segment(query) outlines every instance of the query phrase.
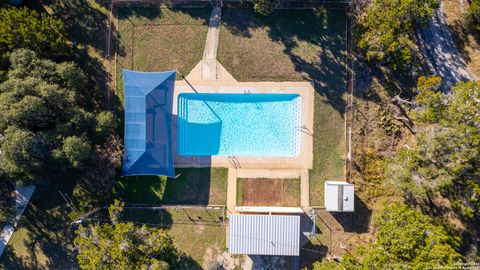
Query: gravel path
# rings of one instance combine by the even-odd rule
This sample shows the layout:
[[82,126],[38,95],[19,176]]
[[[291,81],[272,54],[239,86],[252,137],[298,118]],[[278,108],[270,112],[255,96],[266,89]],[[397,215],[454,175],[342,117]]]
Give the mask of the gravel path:
[[428,26],[417,31],[417,35],[421,43],[422,52],[427,60],[430,67],[434,74],[443,78],[443,82],[445,89],[449,90],[453,86],[460,81],[467,81],[473,79],[469,73],[466,62],[462,58],[454,43],[450,30],[446,22],[444,14],[442,10],[442,4],[440,1],[440,7],[435,13],[433,17],[428,24]]

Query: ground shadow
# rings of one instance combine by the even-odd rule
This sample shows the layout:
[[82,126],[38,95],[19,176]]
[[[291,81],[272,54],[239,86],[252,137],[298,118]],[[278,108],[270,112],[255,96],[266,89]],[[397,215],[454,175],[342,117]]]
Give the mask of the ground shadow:
[[355,194],[355,211],[350,213],[351,212],[331,212],[331,214],[335,219],[343,228],[344,232],[348,232],[363,233],[368,232],[370,221],[372,214],[372,210]]
[[248,255],[252,261],[252,270],[266,270],[289,269],[295,269],[294,263],[295,265],[299,258],[295,256],[280,256],[258,255]]
[[210,205],[224,205],[226,202],[226,186],[228,171],[224,168],[176,168],[177,178],[170,178],[158,176],[133,176],[120,179],[116,184],[114,194],[126,202],[134,204],[155,205],[174,205],[178,204],[203,206]]
[[34,269],[38,267],[34,262],[29,262],[25,261],[20,257],[15,254],[10,248],[6,248],[3,253],[0,257],[0,268],[3,269]]
[[315,262],[321,262],[327,255],[329,251],[328,247],[322,244],[314,244],[310,242],[300,249],[300,269],[312,269]]
[[[5,251],[6,253],[0,258],[0,265],[7,265],[6,269],[35,269],[39,268],[56,269],[66,269],[76,264],[73,248],[73,229],[70,225],[70,219],[68,215],[70,211],[64,202],[58,190],[43,190],[40,188],[35,191],[31,200],[17,226],[16,231]],[[12,244],[19,249],[20,254],[14,253]],[[65,192],[71,192],[66,189]]]
[[[346,59],[346,9],[288,10],[278,10],[269,16],[263,16],[256,14],[250,9],[225,9],[222,15],[222,25],[230,32],[235,35],[253,39],[252,33],[258,29],[266,29],[272,42],[284,44],[284,52],[293,64],[296,71],[300,74],[302,78],[313,82],[317,92],[326,98],[326,102],[343,115],[345,108],[345,103],[343,96],[346,91],[347,81],[347,76],[345,63]],[[306,51],[313,50],[316,45],[321,46],[316,55],[307,57],[298,53],[299,47]],[[304,48],[310,46],[310,49]]]
[[170,228],[174,222],[170,213],[164,209],[141,208],[137,208],[126,205],[126,206],[122,215],[121,220],[125,222],[132,222],[141,225],[145,224],[151,226],[166,228]]
[[[148,23],[156,24],[156,20],[164,16],[168,16],[168,21],[162,24],[183,24],[183,22],[178,21],[175,17],[171,16],[166,12],[163,11],[167,8],[153,5],[151,6],[146,6],[143,4],[135,6],[137,5],[122,6],[118,8],[118,19],[128,19],[131,17],[138,17],[142,19],[146,19],[148,21],[142,20],[143,22]],[[200,19],[205,19],[205,25],[209,24],[208,23],[209,17],[205,15],[205,9],[199,8],[185,8],[177,6],[173,8],[169,8],[167,9],[172,10],[186,14],[193,18]]]
[[177,203],[182,204],[205,205],[209,204],[210,191],[212,178],[211,172],[212,168],[177,168],[175,173],[179,174],[179,177],[174,179],[170,178],[167,183],[163,200],[164,203],[171,204]]
[[[52,9],[52,14],[53,16],[61,19],[66,29],[66,32],[70,40],[76,45],[88,45],[93,47],[101,53],[105,54],[107,33],[109,24],[107,14],[92,6],[89,1],[79,0],[43,0],[42,2],[50,8]],[[108,10],[104,7],[105,12]],[[98,0],[94,2],[98,4]]]

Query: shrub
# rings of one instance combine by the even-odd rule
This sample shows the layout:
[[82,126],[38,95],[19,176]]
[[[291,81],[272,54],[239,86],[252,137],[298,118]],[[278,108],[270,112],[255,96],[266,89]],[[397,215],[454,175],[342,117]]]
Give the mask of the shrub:
[[10,51],[19,48],[28,48],[42,55],[60,55],[65,51],[66,45],[66,39],[64,27],[61,21],[45,13],[38,13],[37,11],[29,9],[25,7],[20,8],[11,7],[0,9],[0,41],[0,51]]
[[471,29],[475,31],[480,31],[480,0],[474,0],[471,4],[468,10],[467,17],[467,26]]

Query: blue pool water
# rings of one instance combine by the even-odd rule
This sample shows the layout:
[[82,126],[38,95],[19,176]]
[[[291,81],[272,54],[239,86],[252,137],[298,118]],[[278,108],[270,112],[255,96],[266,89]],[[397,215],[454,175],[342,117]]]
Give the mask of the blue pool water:
[[285,156],[290,157],[298,155],[300,150],[300,136],[299,128],[301,124],[301,97],[296,94],[249,94],[201,93],[184,93],[179,95],[178,102],[177,150],[180,155],[196,155],[200,156],[209,155],[234,156]]

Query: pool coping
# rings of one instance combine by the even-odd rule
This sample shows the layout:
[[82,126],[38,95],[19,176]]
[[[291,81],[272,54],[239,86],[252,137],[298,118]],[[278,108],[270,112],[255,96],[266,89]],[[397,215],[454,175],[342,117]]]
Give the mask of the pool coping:
[[[175,167],[222,167],[238,169],[311,169],[313,165],[313,136],[306,133],[313,132],[314,102],[314,88],[313,83],[307,82],[243,82],[221,81],[189,81],[190,85],[184,80],[176,81],[173,99],[173,116],[174,114],[173,129],[174,159]],[[177,144],[176,136],[177,126],[178,105],[176,101],[180,93],[194,93],[193,87],[198,93],[239,93],[244,94],[248,89],[249,93],[290,94],[297,94],[301,96],[301,124],[308,128],[301,133],[300,140],[301,146],[299,155],[295,157],[269,157],[239,156],[234,159],[224,156],[179,156],[176,150]]]

